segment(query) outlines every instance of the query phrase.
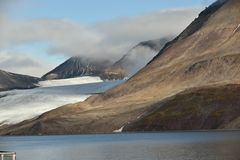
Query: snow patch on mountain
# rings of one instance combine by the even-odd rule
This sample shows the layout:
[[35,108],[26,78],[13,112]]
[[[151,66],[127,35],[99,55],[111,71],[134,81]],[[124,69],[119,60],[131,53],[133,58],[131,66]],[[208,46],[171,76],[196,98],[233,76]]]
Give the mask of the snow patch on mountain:
[[103,82],[100,77],[94,77],[87,76],[83,77],[73,78],[65,79],[51,80],[41,81],[39,82],[39,86],[44,87],[62,86],[71,85],[81,84],[94,83],[99,82]]
[[123,125],[121,128],[113,131],[113,133],[121,133],[123,131],[124,127]]

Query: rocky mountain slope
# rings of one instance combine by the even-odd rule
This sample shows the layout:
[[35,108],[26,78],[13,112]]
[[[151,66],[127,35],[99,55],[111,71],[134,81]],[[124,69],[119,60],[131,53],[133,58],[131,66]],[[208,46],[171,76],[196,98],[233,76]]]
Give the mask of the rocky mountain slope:
[[104,71],[107,67],[111,65],[111,63],[107,61],[96,60],[83,58],[79,57],[71,57],[71,58],[67,60],[48,73],[43,76],[42,79],[46,80],[58,79],[62,79],[78,77],[85,76],[100,76]]
[[134,47],[118,61],[114,63],[106,60],[97,60],[89,59],[78,57],[72,57],[64,62],[48,73],[41,78],[45,80],[60,79],[71,78],[85,76],[98,76],[105,80],[106,79],[123,79],[131,76],[141,69],[152,59],[170,39],[170,36],[165,38],[154,40],[145,41],[140,43]]
[[104,74],[102,74],[102,77],[104,77],[108,79],[112,79],[110,78],[115,76],[112,75],[124,75],[124,77],[130,77],[136,73],[146,65],[153,57],[157,55],[164,45],[172,39],[171,36],[164,38],[142,42],[135,46],[119,60],[105,70]]
[[173,41],[169,42],[149,64],[125,83],[114,88],[102,94],[90,97],[85,102],[64,106],[46,113],[34,119],[10,126],[2,126],[0,130],[0,134],[65,134],[88,133],[108,133],[123,127],[123,131],[140,131],[138,130],[150,131],[193,129],[239,129],[240,118],[238,94],[239,93],[240,77],[239,73],[240,69],[240,0],[220,0],[215,3],[206,9],[177,37]]
[[140,119],[125,126],[123,130],[128,132],[135,131],[147,131],[170,130],[196,130],[217,128],[220,129],[235,129],[240,128],[240,121],[239,117],[240,109],[240,98],[239,100],[240,92],[240,85],[228,84],[230,85],[219,85],[207,87],[189,89],[158,103],[153,104],[149,112]]
[[14,89],[26,89],[35,88],[36,86],[36,85],[40,79],[38,78],[33,77],[24,75],[16,74],[8,72],[7,72],[0,70],[0,91],[4,91]]

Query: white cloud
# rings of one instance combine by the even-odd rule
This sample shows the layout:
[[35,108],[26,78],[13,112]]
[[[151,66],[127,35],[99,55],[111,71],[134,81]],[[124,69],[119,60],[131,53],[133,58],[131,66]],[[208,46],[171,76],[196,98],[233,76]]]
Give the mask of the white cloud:
[[127,18],[123,18],[118,20],[112,20],[114,21],[100,23],[95,26],[98,32],[100,32],[107,36],[106,38],[112,42],[119,43],[123,43],[127,40],[129,42],[134,43],[145,40],[153,39],[157,39],[165,36],[172,35],[176,35],[180,33],[184,29],[196,18],[201,9],[199,8],[190,8],[186,9],[174,9],[150,13],[139,16]]
[[[190,8],[186,9],[179,9],[162,11],[149,13],[134,17],[117,19],[110,21],[102,22],[92,25],[85,25],[75,21],[59,19],[40,19],[29,21],[14,21],[6,18],[0,17],[0,50],[8,50],[19,45],[31,44],[33,42],[48,43],[49,45],[46,51],[50,54],[62,54],[68,57],[75,56],[80,56],[89,58],[98,58],[110,59],[114,61],[117,60],[131,48],[139,42],[147,40],[160,38],[171,35],[177,35],[197,16],[201,9],[202,8]],[[32,67],[24,68],[27,67],[25,63],[17,62],[17,60],[24,61],[19,57],[25,57],[25,55],[20,53],[10,53],[7,54],[16,61],[14,62],[19,65],[15,67],[14,66],[8,67],[0,60],[0,69],[4,69],[6,68],[11,71],[16,72],[37,75],[39,76],[34,69],[41,68],[41,73],[50,67],[44,67],[44,65],[38,66],[32,63]],[[35,58],[32,56],[29,62],[33,62]],[[3,59],[2,54],[0,54],[0,59]],[[38,60],[37,63],[43,63]]]
[[40,77],[51,69],[53,66],[50,65],[46,63],[43,62],[45,61],[38,60],[40,59],[36,57],[26,53],[22,53],[5,51],[1,51],[0,54],[0,69],[11,72],[27,75],[30,75]]
[[0,31],[0,48],[3,49],[21,44],[26,44],[29,42],[46,42],[50,44],[48,51],[51,54],[64,54],[69,56],[78,55],[89,57],[118,57],[126,52],[129,47],[141,41],[159,38],[170,35],[176,35],[182,31],[197,15],[201,9],[195,8],[191,9],[180,9],[156,12],[146,14],[141,16],[119,19],[100,23],[90,26],[85,26],[77,22],[57,19],[42,19],[25,22],[15,22],[4,19],[0,21],[1,30]]

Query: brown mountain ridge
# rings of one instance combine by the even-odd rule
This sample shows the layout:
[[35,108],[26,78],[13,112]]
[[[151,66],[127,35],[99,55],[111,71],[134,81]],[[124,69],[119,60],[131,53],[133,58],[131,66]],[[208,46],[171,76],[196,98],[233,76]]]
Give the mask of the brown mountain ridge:
[[123,127],[123,131],[151,131],[174,130],[209,129],[239,129],[240,113],[239,97],[240,67],[240,0],[220,0],[215,3],[206,9],[176,38],[167,44],[151,62],[125,83],[110,90],[102,94],[88,98],[85,102],[67,105],[46,113],[34,119],[10,126],[2,126],[0,130],[0,134],[14,135],[45,134],[68,134],[91,133],[108,133]]

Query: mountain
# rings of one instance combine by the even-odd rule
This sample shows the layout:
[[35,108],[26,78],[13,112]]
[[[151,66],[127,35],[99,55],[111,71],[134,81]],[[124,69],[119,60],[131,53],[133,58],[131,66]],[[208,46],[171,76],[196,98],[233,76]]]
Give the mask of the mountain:
[[188,90],[182,92],[172,97],[166,99],[158,103],[154,104],[147,114],[144,117],[129,124],[124,127],[124,131],[129,131],[127,132],[136,131],[145,131],[168,130],[191,130],[212,129],[216,128],[223,129],[239,129],[240,127],[239,106],[240,102],[239,98],[240,94],[240,85],[233,84],[229,85],[219,85],[207,87],[197,88],[192,88]]
[[145,41],[140,43],[134,47],[118,61],[112,64],[110,61],[104,60],[97,60],[89,59],[78,57],[72,57],[48,73],[41,78],[45,80],[60,79],[71,78],[85,76],[98,76],[102,79],[123,79],[126,77],[130,77],[146,65],[160,50],[170,39],[170,36],[165,38],[154,40]]
[[43,76],[42,79],[46,80],[58,79],[62,79],[78,77],[85,76],[100,76],[109,65],[110,67],[111,63],[109,61],[105,61],[89,59],[78,57],[71,57],[71,58],[67,60],[63,63],[48,73]]
[[37,87],[36,85],[40,79],[38,78],[24,75],[16,74],[8,72],[7,72],[0,70],[0,91],[4,91],[14,89],[28,89]]
[[142,42],[135,46],[119,60],[109,67],[105,69],[104,75],[103,73],[102,76],[105,79],[111,79],[111,77],[115,77],[112,75],[123,75],[123,77],[130,77],[136,73],[141,69],[155,56],[156,56],[163,46],[172,39],[171,36],[163,38],[154,40],[151,40]]
[[66,134],[89,133],[108,133],[121,128],[124,131],[151,131],[174,130],[211,129],[239,129],[240,125],[240,100],[239,102],[240,84],[240,44],[240,0],[219,0],[200,13],[198,18],[193,21],[180,35],[166,45],[151,62],[130,79],[124,83],[99,95],[92,96],[83,102],[60,107],[44,114],[34,119],[25,121],[21,123],[9,126],[2,126],[0,130],[0,134],[14,135],[35,134]]

